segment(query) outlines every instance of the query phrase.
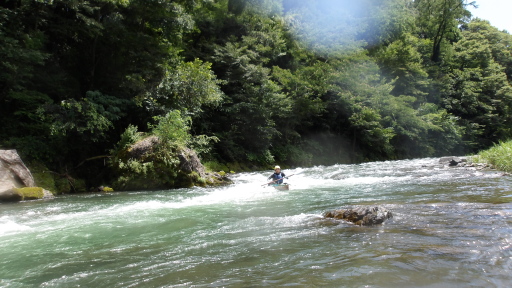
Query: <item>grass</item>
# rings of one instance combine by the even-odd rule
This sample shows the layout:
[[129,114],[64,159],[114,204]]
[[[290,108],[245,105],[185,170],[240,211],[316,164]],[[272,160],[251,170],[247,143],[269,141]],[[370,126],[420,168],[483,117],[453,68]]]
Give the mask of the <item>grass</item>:
[[512,140],[505,142],[501,142],[488,150],[482,151],[475,156],[472,157],[472,162],[485,163],[493,165],[496,169],[507,172],[512,172]]

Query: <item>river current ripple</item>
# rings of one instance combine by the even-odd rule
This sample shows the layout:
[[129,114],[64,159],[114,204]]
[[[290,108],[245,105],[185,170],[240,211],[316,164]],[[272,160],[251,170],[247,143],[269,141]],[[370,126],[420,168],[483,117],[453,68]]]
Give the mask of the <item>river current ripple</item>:
[[[471,168],[454,168],[443,166],[434,158],[288,169],[284,171],[290,176],[291,191],[278,191],[262,185],[271,171],[235,174],[232,178],[235,183],[226,187],[105,193],[61,196],[54,200],[0,205],[0,287],[334,287],[510,287],[512,279],[512,177],[497,171],[481,171]],[[359,205],[381,206],[391,211],[395,217],[378,226],[364,227],[321,218],[325,211]]]

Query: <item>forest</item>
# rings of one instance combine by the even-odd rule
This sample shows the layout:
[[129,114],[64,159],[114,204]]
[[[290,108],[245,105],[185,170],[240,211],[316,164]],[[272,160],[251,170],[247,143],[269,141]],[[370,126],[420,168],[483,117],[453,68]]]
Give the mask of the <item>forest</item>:
[[[102,0],[2,0],[0,6],[0,149],[16,149],[32,170],[54,175],[56,186],[71,179],[81,181],[82,185],[64,186],[55,190],[65,191],[107,183],[123,183],[134,175],[161,179],[167,187],[179,186],[173,179],[179,171],[177,152],[187,148],[195,151],[205,166],[213,171],[266,169],[276,164],[291,167],[453,155],[472,154],[512,138],[512,36],[471,15],[468,8],[479,3],[463,0]],[[133,145],[146,139],[159,144],[143,157],[133,157]]]

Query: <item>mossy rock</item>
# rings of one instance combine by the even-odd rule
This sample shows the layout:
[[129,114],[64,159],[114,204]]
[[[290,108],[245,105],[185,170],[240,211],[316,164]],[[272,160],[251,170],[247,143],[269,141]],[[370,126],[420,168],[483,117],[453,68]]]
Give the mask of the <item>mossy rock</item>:
[[[168,141],[159,141],[155,136],[151,136],[128,147],[127,157],[120,158],[115,167],[113,167],[118,179],[112,183],[114,189],[118,191],[129,190],[150,190],[163,189],[186,188],[197,186],[206,186],[215,181],[208,178],[205,167],[201,162],[194,151],[188,148],[179,146],[175,143],[171,143]],[[234,170],[215,162],[208,162],[210,170],[215,171],[222,167],[226,171]]]
[[233,183],[227,176],[225,172],[222,176],[220,173],[208,173],[205,180],[207,185],[212,186],[221,186],[228,185]]
[[201,177],[198,180],[197,178],[196,185],[196,186],[205,187],[206,187],[206,186],[208,183],[206,179]]
[[22,200],[34,200],[43,199],[44,195],[43,188],[39,187],[26,187],[22,188],[16,188],[15,190],[22,196]]
[[26,187],[22,188],[13,188],[6,191],[0,192],[0,202],[17,202],[29,200],[51,199],[53,196],[49,191],[44,189],[41,187]]
[[182,171],[180,171],[177,175],[172,188],[190,188],[195,186],[196,182],[200,177],[199,173],[194,172],[188,173],[188,174]]

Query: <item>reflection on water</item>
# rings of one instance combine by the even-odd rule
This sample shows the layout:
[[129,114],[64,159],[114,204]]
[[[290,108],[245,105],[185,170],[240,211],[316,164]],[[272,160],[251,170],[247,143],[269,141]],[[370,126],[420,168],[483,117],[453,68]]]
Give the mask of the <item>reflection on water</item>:
[[[512,281],[512,199],[511,178],[496,172],[486,172],[462,168],[449,168],[438,164],[436,159],[412,160],[369,163],[358,165],[339,165],[288,170],[291,191],[279,191],[263,186],[268,172],[239,174],[232,178],[236,183],[227,187],[205,189],[201,188],[148,192],[129,192],[67,196],[51,201],[0,205],[0,287],[266,287],[287,286],[318,287],[508,287]],[[380,226],[361,227],[320,217],[323,212],[354,205],[381,205],[393,212],[394,217]]]

